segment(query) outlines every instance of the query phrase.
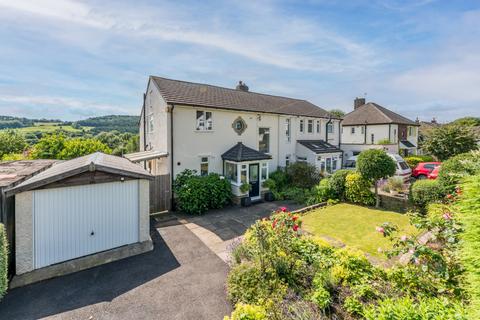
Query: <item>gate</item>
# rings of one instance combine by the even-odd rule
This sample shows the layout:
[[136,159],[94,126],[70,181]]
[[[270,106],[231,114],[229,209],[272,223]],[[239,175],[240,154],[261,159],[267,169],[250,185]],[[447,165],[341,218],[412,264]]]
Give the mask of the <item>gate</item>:
[[170,174],[165,174],[167,175],[162,175],[154,176],[154,179],[150,181],[150,213],[154,213],[159,212],[170,210],[171,198]]

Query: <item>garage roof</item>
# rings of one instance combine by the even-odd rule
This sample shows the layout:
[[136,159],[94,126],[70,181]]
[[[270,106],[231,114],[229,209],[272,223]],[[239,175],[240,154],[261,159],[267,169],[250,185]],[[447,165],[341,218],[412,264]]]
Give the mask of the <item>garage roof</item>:
[[7,187],[11,187],[18,184],[39,172],[53,165],[57,160],[20,160],[16,161],[8,161],[0,163],[0,188]]
[[133,163],[127,159],[120,157],[106,154],[99,152],[66,161],[57,163],[48,169],[36,175],[20,184],[14,188],[8,190],[8,194],[21,192],[34,189],[70,177],[86,172],[99,171],[134,178],[151,179],[152,175],[137,164]]

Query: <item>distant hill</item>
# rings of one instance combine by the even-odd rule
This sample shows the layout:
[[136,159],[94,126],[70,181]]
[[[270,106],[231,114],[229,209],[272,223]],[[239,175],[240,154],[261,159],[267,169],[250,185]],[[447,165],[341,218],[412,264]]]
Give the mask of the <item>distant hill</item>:
[[84,127],[90,127],[92,132],[97,133],[104,131],[109,131],[116,130],[120,132],[138,133],[138,126],[139,116],[119,115],[107,115],[109,116],[94,117],[83,120],[77,121],[73,124]]

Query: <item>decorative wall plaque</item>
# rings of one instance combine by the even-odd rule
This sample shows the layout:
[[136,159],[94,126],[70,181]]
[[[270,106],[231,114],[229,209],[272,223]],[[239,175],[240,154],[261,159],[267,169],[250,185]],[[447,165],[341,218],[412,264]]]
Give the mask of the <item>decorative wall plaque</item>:
[[237,118],[236,118],[232,124],[232,127],[237,134],[240,135],[246,130],[247,126],[247,125],[243,118],[239,117]]

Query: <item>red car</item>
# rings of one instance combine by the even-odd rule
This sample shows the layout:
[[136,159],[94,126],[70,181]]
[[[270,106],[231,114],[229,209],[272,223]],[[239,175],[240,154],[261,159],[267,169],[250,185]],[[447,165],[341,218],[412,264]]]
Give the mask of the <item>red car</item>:
[[412,176],[416,178],[417,179],[426,179],[431,172],[441,164],[441,162],[420,162],[412,171]]
[[433,180],[437,178],[438,177],[439,169],[440,171],[440,166],[436,166],[438,167],[435,167],[433,171],[428,175],[428,179],[432,179]]

